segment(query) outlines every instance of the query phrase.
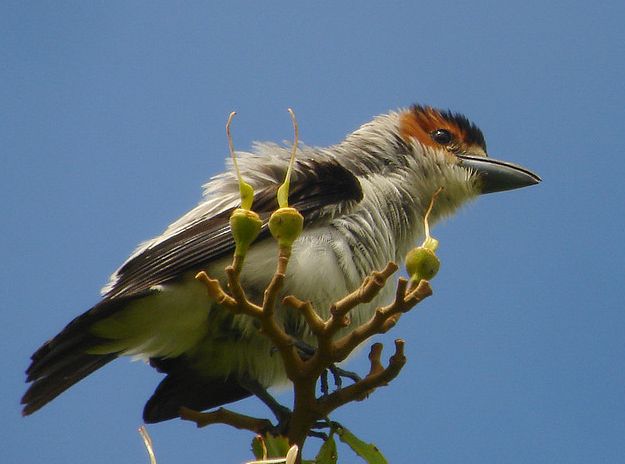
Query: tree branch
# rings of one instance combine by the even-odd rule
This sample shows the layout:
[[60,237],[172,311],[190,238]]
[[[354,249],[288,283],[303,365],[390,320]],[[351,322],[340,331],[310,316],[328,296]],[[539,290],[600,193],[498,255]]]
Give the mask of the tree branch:
[[257,434],[263,434],[274,425],[267,419],[261,419],[237,413],[224,408],[220,408],[214,411],[204,413],[192,410],[183,406],[180,410],[180,415],[181,419],[194,422],[198,428],[213,424],[224,424],[238,429],[251,431]]
[[[370,303],[379,293],[399,267],[394,263],[388,263],[383,270],[373,272],[364,279],[360,287],[331,306],[329,319],[324,320],[310,302],[303,301],[292,295],[284,297],[281,304],[295,309],[302,315],[317,340],[317,349],[313,355],[304,359],[296,347],[294,341],[275,317],[275,306],[278,295],[283,287],[291,249],[281,247],[276,270],[272,279],[264,293],[262,307],[248,300],[240,280],[240,269],[232,265],[225,268],[230,294],[222,288],[220,282],[201,272],[195,277],[205,284],[209,295],[234,314],[245,314],[258,320],[263,334],[268,337],[281,355],[287,376],[292,381],[295,395],[293,412],[288,424],[287,434],[291,444],[297,444],[301,448],[313,425],[337,408],[347,403],[364,399],[378,387],[385,385],[398,375],[406,361],[403,340],[395,340],[395,353],[384,368],[381,361],[382,344],[373,344],[369,355],[370,369],[368,375],[353,384],[317,398],[316,393],[316,384],[323,371],[348,357],[358,345],[376,334],[386,332],[396,324],[400,316],[433,293],[426,280],[410,286],[404,278],[398,280],[394,301],[386,306],[378,307],[368,321],[337,340],[334,339],[338,331],[350,324],[349,312],[361,304]],[[269,430],[272,424],[269,420],[250,417],[221,408],[213,412],[201,413],[184,408],[181,412],[182,419],[193,421],[200,427],[214,423],[222,423],[258,433]]]

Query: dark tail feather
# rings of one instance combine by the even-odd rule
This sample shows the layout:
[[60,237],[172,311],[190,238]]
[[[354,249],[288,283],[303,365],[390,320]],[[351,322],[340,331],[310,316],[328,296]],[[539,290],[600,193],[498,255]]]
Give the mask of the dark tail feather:
[[51,374],[34,381],[22,398],[21,402],[24,406],[22,413],[24,416],[29,415],[36,411],[58,396],[70,387],[85,377],[117,357],[115,354],[103,355],[90,355],[77,353],[78,355],[73,355],[71,362],[65,362],[63,367]]
[[103,301],[72,321],[56,336],[40,347],[31,357],[32,362],[26,372],[27,376],[27,381],[32,383],[20,402],[24,405],[23,415],[31,414],[39,409],[85,377],[117,357],[117,354],[87,354],[88,350],[106,341],[91,334],[90,329],[93,324],[124,308],[131,298],[120,298]]
[[198,411],[206,410],[251,396],[250,392],[241,386],[235,378],[203,378],[189,367],[184,357],[166,359],[151,359],[151,365],[160,371],[168,374],[164,380],[160,383],[152,396],[146,404],[143,413],[143,418],[146,423],[155,423],[179,417],[182,406]]

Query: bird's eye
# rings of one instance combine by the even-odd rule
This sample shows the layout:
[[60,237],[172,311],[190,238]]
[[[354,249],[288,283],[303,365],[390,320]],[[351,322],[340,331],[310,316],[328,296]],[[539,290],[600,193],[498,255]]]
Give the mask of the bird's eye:
[[437,129],[431,133],[431,136],[434,141],[442,145],[446,145],[452,142],[453,138],[452,134],[447,130],[443,129]]

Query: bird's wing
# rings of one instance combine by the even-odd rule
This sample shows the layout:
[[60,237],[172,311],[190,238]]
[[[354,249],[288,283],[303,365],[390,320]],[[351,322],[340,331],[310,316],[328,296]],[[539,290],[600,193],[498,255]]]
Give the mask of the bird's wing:
[[[232,208],[196,221],[165,239],[146,248],[128,261],[117,272],[114,281],[104,298],[114,298],[131,296],[181,276],[185,272],[204,268],[212,261],[233,251],[235,245],[230,231],[229,220]],[[298,163],[297,176],[292,180],[289,198],[290,206],[297,208],[304,217],[305,225],[330,219],[332,215],[359,202],[362,198],[362,190],[357,178],[347,170],[335,162],[308,161]],[[271,213],[278,207],[276,199],[278,184],[273,184],[255,192],[255,198],[253,208],[261,217],[263,224],[258,240],[268,234],[267,222]]]

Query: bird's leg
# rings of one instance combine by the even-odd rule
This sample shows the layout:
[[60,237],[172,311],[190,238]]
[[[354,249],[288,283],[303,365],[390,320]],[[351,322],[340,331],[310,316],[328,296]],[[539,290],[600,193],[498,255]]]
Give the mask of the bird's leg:
[[287,430],[288,424],[292,415],[292,411],[288,408],[280,403],[274,398],[268,392],[258,381],[248,378],[244,378],[240,380],[240,384],[251,393],[261,400],[272,412],[278,420],[278,424],[276,428],[279,433],[282,433]]
[[[271,431],[279,435],[286,435],[293,411],[277,402],[258,381],[247,378],[240,381],[241,385],[262,401],[274,414],[278,420],[278,424]],[[322,429],[326,428],[331,429],[336,423],[327,419],[318,422],[313,425],[312,429]],[[314,430],[310,430],[307,436],[325,439],[329,438],[327,433]]]

